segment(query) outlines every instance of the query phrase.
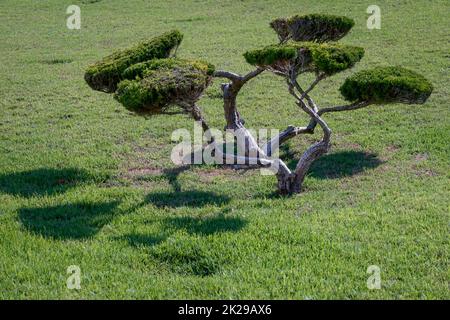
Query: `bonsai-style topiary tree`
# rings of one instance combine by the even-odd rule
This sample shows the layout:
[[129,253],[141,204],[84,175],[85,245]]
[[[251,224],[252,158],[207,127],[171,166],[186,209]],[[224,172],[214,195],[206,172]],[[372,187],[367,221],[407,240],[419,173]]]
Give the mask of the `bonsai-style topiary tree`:
[[[182,39],[181,32],[172,31],[127,50],[114,53],[88,68],[85,79],[93,89],[108,92],[115,92],[115,98],[128,109],[141,115],[172,114],[167,107],[177,106],[201,123],[204,131],[208,133],[208,141],[214,148],[216,155],[225,159],[241,160],[239,168],[274,167],[276,171],[279,192],[283,194],[301,193],[304,179],[312,163],[330,149],[331,130],[323,118],[326,113],[353,110],[371,105],[397,103],[424,104],[434,88],[427,79],[413,71],[400,67],[380,67],[358,72],[346,79],[340,89],[341,94],[349,103],[345,105],[320,108],[309,94],[319,82],[335,74],[351,68],[364,56],[364,50],[359,47],[340,44],[336,42],[347,34],[355,24],[350,18],[319,14],[314,14],[273,20],[270,25],[278,35],[279,43],[244,53],[244,57],[248,63],[256,67],[253,71],[243,75],[221,70],[215,71],[214,66],[204,61],[186,60],[172,57]],[[309,123],[304,127],[290,126],[261,146],[245,127],[237,108],[237,96],[244,85],[264,71],[268,71],[283,78],[297,106],[310,117]],[[237,143],[245,147],[245,154],[241,156],[223,153],[222,148],[216,145],[200,110],[196,104],[213,77],[227,78],[230,82],[222,84],[226,129],[234,131]],[[282,160],[270,158],[281,144],[300,134],[312,134],[318,125],[323,133],[321,140],[313,144],[303,153],[294,170],[290,170]],[[296,79],[306,73],[313,73],[316,79],[306,88],[302,88]]]

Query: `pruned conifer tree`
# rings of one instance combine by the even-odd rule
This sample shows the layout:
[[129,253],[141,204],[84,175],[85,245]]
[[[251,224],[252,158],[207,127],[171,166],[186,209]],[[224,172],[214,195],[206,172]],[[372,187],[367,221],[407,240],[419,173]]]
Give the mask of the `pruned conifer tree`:
[[[341,44],[339,40],[348,34],[354,25],[354,21],[346,17],[319,14],[274,19],[270,25],[278,36],[278,43],[244,53],[244,59],[256,69],[244,75],[217,69],[207,61],[181,59],[174,55],[183,38],[179,31],[172,31],[128,49],[117,52],[88,67],[84,78],[90,87],[96,90],[114,94],[115,99],[127,109],[141,115],[174,114],[169,108],[174,106],[201,122],[203,130],[209,134],[208,143],[213,145],[216,154],[225,159],[244,160],[244,165],[240,164],[239,168],[245,167],[249,168],[270,167],[275,168],[279,192],[283,194],[300,193],[305,178],[312,163],[330,150],[332,132],[325,119],[329,113],[348,111],[379,104],[424,104],[432,92],[434,86],[419,73],[398,66],[378,67],[357,72],[347,78],[338,90],[349,104],[322,107],[317,104],[311,94],[318,84],[338,73],[350,69],[364,57],[364,48]],[[270,72],[280,77],[286,83],[286,87],[300,111],[308,114],[309,122],[303,126],[291,125],[277,136],[259,145],[246,127],[237,106],[237,96],[246,83],[265,71]],[[225,154],[221,146],[215,145],[214,137],[210,135],[208,126],[197,103],[214,77],[229,79],[222,86],[226,129],[234,131],[238,141],[244,142],[245,155]],[[298,135],[312,134],[318,129],[322,131],[321,139],[308,147],[300,158],[295,168],[291,169],[280,159],[271,158],[280,145]],[[309,73],[314,74],[314,79],[306,88],[300,85],[298,79]]]

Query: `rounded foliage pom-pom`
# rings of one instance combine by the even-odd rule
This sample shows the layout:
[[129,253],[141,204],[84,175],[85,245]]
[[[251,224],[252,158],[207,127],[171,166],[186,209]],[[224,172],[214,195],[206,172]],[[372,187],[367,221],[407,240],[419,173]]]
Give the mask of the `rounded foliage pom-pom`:
[[423,104],[431,94],[433,90],[431,82],[421,75],[411,70],[401,67],[392,67],[380,67],[368,70],[358,72],[346,79],[342,86],[340,87],[340,91],[346,100],[351,101],[368,101],[372,103],[392,103]]
[[181,43],[183,36],[179,31],[174,30],[134,46],[128,49],[118,51],[89,66],[86,71],[84,79],[92,89],[111,93],[115,91],[119,82],[123,79],[122,75],[123,71],[133,64],[158,58],[167,58],[176,47]]
[[114,97],[128,109],[137,113],[150,115],[164,113],[165,109],[172,105],[177,105],[183,108],[188,108],[194,104],[200,97],[211,81],[214,70],[214,66],[205,62],[194,60],[185,60],[172,58],[154,60],[136,67],[131,67],[126,73],[130,76],[134,74],[137,78],[133,80],[124,80],[119,83],[117,90]]
[[325,74],[330,75],[343,71],[352,67],[364,57],[364,49],[359,47],[352,46],[335,43],[297,42],[289,42],[285,44],[267,46],[264,48],[245,52],[244,57],[248,63],[287,75],[291,69],[297,73],[317,71]]
[[344,16],[339,16],[323,14],[310,14],[308,15],[298,15],[287,18],[279,18],[272,21],[270,25],[278,35],[281,41],[289,39],[296,41],[311,41],[318,42],[337,41],[347,34],[355,24],[353,20]]

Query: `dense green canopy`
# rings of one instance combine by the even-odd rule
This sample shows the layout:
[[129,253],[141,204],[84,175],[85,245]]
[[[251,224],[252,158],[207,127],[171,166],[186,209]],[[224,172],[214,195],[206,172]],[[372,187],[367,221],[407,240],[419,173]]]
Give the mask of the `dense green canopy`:
[[129,49],[118,51],[89,66],[85,74],[85,80],[92,89],[111,93],[115,91],[117,85],[122,78],[122,74],[125,69],[130,66],[137,63],[157,58],[165,58],[169,57],[170,53],[174,49],[181,43],[183,36],[179,31],[175,30],[161,35],[148,41],[143,42]]
[[281,61],[288,61],[292,60],[296,58],[298,54],[296,48],[290,45],[271,45],[265,47],[261,49],[251,50],[244,53],[244,57],[248,63],[253,65],[262,67],[271,66]]
[[164,109],[172,105],[178,105],[184,108],[191,106],[198,100],[203,92],[211,82],[211,77],[215,67],[205,62],[199,61],[194,61],[171,58],[155,60],[145,64],[140,64],[127,70],[126,74],[131,77],[136,77],[135,80],[124,80],[119,83],[115,96],[116,99],[128,109],[138,113],[155,114],[164,112]]
[[344,84],[340,87],[340,91],[346,100],[351,101],[369,101],[373,103],[393,103],[397,102],[411,104],[421,104],[425,102],[433,90],[432,84],[425,78],[421,75],[413,71],[400,67],[379,67],[374,69],[359,71],[345,80]]
[[214,71],[214,66],[206,62],[197,60],[187,60],[172,58],[166,59],[156,59],[148,61],[135,64],[129,67],[124,71],[122,75],[124,79],[128,79],[132,80],[137,77],[142,78],[147,70],[155,70],[163,68],[169,68],[193,66],[198,69],[204,71],[208,75],[212,75]]
[[348,33],[354,25],[354,21],[346,17],[323,14],[311,14],[302,16],[298,15],[288,18],[279,18],[272,21],[270,25],[277,33],[280,39],[283,40],[291,39],[295,41],[309,41],[320,42],[335,41],[340,39]]
[[273,69],[286,74],[286,69],[293,68],[296,72],[319,71],[329,75],[345,70],[354,66],[364,55],[364,50],[363,48],[333,43],[297,42],[289,42],[285,44],[267,46],[262,49],[252,50],[245,53],[244,56],[247,62],[253,65]]

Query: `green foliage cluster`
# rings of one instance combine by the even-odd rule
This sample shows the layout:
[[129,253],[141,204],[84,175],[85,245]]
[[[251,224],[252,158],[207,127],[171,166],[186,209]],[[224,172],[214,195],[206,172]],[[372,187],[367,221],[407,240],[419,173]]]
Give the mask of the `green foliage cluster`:
[[320,42],[335,41],[340,39],[348,33],[355,24],[353,20],[347,17],[324,14],[309,14],[307,15],[297,15],[287,18],[279,18],[272,21],[270,25],[277,33],[282,41],[290,38],[295,41],[309,41]]
[[320,71],[328,75],[336,73],[347,69],[353,67],[355,63],[362,59],[364,52],[363,48],[335,43],[296,42],[289,42],[285,44],[267,46],[262,49],[249,51],[244,54],[246,61],[251,64],[263,67],[270,66],[276,70],[278,62],[287,62],[292,65],[296,69],[306,71]]
[[183,37],[179,31],[174,30],[127,50],[117,52],[88,67],[85,76],[87,83],[94,89],[110,93],[115,92],[114,97],[129,110],[143,114],[151,114],[162,113],[166,107],[176,104],[186,109],[197,101],[210,82],[214,71],[214,66],[206,62],[198,60],[186,60],[174,58],[169,58],[171,51],[179,45]]
[[135,64],[129,67],[124,71],[122,75],[124,79],[128,79],[132,80],[137,77],[142,78],[145,74],[147,70],[155,70],[163,68],[188,67],[193,65],[196,68],[203,71],[208,75],[212,75],[215,69],[213,65],[209,64],[208,62],[197,60],[187,60],[172,58],[168,58],[166,59],[156,59],[148,61]]
[[253,65],[264,67],[269,67],[284,74],[292,70],[298,73],[310,71],[319,71],[328,75],[334,74],[352,67],[361,60],[364,54],[364,48],[338,44],[330,41],[338,40],[347,34],[354,25],[354,21],[348,17],[320,14],[311,14],[307,15],[296,15],[289,18],[279,18],[272,21],[269,25],[277,32],[281,43],[277,45],[271,45],[261,49],[248,51],[244,55],[247,62]]
[[114,97],[128,109],[138,113],[154,114],[163,112],[165,108],[171,105],[179,105],[184,108],[196,102],[211,81],[211,76],[214,71],[214,67],[210,64],[200,61],[191,61],[172,58],[155,60],[147,64],[145,69],[142,64],[128,71],[128,74],[138,76],[133,80],[124,80],[120,82]]
[[[114,97],[128,109],[135,112],[151,114],[164,112],[165,108],[171,105],[177,105],[187,109],[195,103],[209,84],[214,72],[214,66],[203,61],[168,58],[170,54],[182,41],[183,36],[179,31],[174,30],[129,49],[117,52],[88,67],[85,76],[86,81],[93,89],[109,92],[116,92]],[[354,24],[354,20],[344,17],[319,14],[311,14],[277,19],[271,21],[271,27],[276,30],[281,40],[279,44],[245,52],[244,56],[247,62],[253,65],[274,71],[278,74],[287,75],[292,71],[297,75],[304,72],[315,72],[329,76],[353,67],[364,55],[364,49],[360,47],[345,45],[334,42],[348,33]],[[393,102],[416,103],[424,103],[433,90],[431,83],[419,74],[401,67],[385,67],[360,72],[347,79],[340,89],[343,96],[350,101],[369,101],[373,103]]]
[[310,44],[305,45],[295,44],[301,48],[307,47],[311,55],[312,61],[317,69],[329,75],[348,69],[352,67],[364,57],[364,49],[360,47],[338,44],[325,43],[323,44]]
[[126,68],[137,63],[158,58],[166,58],[170,56],[171,51],[177,47],[181,43],[183,36],[179,31],[173,30],[150,40],[141,43],[129,49],[118,51],[104,58],[98,62],[89,66],[85,74],[85,80],[92,89],[110,93],[114,92],[119,82],[123,79],[122,74]]
[[289,27],[286,18],[278,18],[273,20],[272,20],[269,25],[273,30],[277,33],[280,40],[283,41],[287,40],[290,36]]
[[421,104],[425,102],[433,90],[431,82],[416,72],[400,67],[380,67],[368,70],[358,72],[346,79],[342,86],[340,87],[340,91],[346,100],[351,101],[369,101],[373,103],[394,103],[398,102],[410,104]]
[[297,57],[297,50],[295,47],[288,45],[271,45],[265,47],[261,49],[251,50],[244,53],[244,57],[249,64],[263,67],[267,66],[271,66],[281,61],[286,61],[294,59]]
[[[364,56],[364,48],[338,44],[330,41],[338,40],[347,34],[354,25],[354,21],[346,17],[321,14],[310,14],[302,16],[298,15],[287,18],[279,18],[272,21],[270,25],[277,33],[280,40],[280,44],[246,52],[244,56],[248,63],[271,70],[286,76],[292,71],[297,75],[303,72],[321,72],[327,75],[331,75],[350,68]],[[425,102],[433,90],[432,84],[422,76],[412,71],[399,67],[384,67],[359,72],[347,79],[340,89],[343,96],[350,101],[369,101],[373,103],[389,103],[398,102],[414,104]]]

